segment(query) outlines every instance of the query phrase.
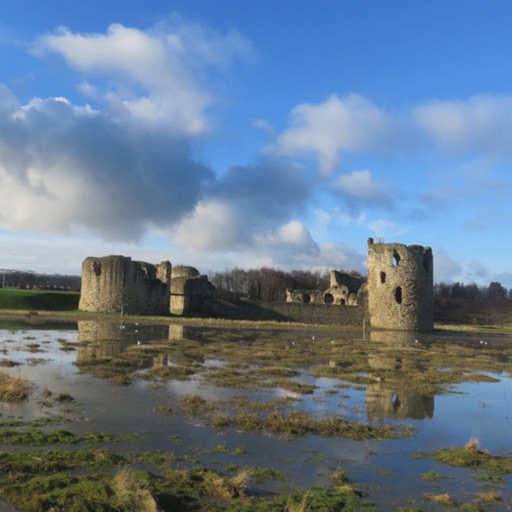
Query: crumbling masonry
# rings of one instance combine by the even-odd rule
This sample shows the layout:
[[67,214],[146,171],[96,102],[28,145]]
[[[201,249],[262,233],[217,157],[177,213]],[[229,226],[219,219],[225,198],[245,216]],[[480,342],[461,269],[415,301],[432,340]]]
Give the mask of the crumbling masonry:
[[160,315],[169,313],[170,285],[172,265],[167,261],[155,266],[144,262],[131,261],[131,257],[117,256],[98,257],[87,257],[82,264],[82,283],[79,309],[84,311],[126,314],[145,314]]
[[401,330],[433,330],[433,256],[430,248],[417,245],[389,244],[375,243],[371,237],[368,241],[368,304],[372,328],[394,329]]
[[210,303],[214,288],[205,275],[201,275],[194,267],[179,266],[174,268],[168,261],[155,265],[144,262],[132,261],[130,257],[118,256],[109,256],[105,257],[87,257],[82,264],[82,284],[79,308],[84,311],[121,314],[164,315],[171,313],[177,315],[207,314],[211,309]]
[[[375,243],[371,237],[368,241],[368,283],[363,279],[336,271],[331,271],[329,288],[325,290],[286,290],[288,303],[255,305],[251,314],[257,314],[258,319],[268,318],[277,312],[283,319],[318,323],[320,318],[327,317],[330,322],[355,325],[369,321],[372,329],[386,329],[416,331],[433,329],[433,257],[431,248],[413,245]],[[108,256],[100,258],[89,257],[84,260],[82,270],[82,288],[79,309],[86,311],[124,314],[149,314],[156,315],[169,314],[189,316],[195,315],[237,318],[243,304],[226,304],[213,299],[214,286],[193,267],[181,266],[173,268],[168,260],[157,265],[132,261],[130,257]],[[248,308],[244,307],[245,314],[249,314]]]

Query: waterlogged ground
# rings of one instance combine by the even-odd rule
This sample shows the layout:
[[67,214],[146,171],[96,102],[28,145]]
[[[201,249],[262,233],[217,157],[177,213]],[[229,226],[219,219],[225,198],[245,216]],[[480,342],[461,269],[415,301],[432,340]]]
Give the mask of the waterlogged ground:
[[[110,502],[111,510],[156,510],[144,505],[152,500],[163,510],[386,510],[511,510],[512,506],[512,337],[505,335],[438,332],[429,335],[391,332],[366,333],[295,327],[249,328],[171,325],[144,325],[89,320],[65,324],[0,322],[0,373],[27,383],[26,399],[0,399],[0,501],[16,503],[18,510],[68,510],[58,502],[58,489],[77,487],[79,493],[101,495],[95,485],[120,502]],[[120,498],[122,486],[142,488],[136,497]],[[93,499],[83,498],[84,510],[95,510]]]

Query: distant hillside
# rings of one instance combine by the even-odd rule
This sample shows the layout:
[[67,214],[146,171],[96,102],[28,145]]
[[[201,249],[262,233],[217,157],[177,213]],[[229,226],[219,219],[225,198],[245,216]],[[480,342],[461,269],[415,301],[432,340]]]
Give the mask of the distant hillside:
[[28,271],[24,271],[5,269],[0,270],[0,288],[38,289],[47,290],[64,290],[79,291],[81,284],[81,276],[75,275],[51,274]]

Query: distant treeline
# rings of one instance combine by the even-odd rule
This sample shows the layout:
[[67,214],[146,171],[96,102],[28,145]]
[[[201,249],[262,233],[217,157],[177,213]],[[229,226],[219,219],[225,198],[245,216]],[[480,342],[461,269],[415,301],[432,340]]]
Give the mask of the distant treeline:
[[473,300],[495,300],[512,299],[512,289],[508,290],[499,282],[492,282],[487,286],[480,286],[474,283],[466,284],[458,282],[454,283],[439,283],[434,285],[434,298],[459,298]]
[[52,290],[64,290],[79,291],[81,284],[81,277],[75,275],[45,274],[34,272],[11,270],[0,270],[0,288],[10,288],[29,289]]
[[[319,271],[297,270],[285,271],[273,268],[263,267],[261,268],[248,270],[237,268],[214,273],[210,275],[211,282],[216,286],[216,298],[235,300],[246,299],[257,301],[266,301],[273,302],[286,300],[286,288],[305,290],[324,290],[330,287],[330,271]],[[357,272],[351,271],[350,274],[360,276]]]
[[[320,271],[298,270],[284,271],[279,269],[265,267],[246,270],[237,267],[232,269],[211,273],[209,278],[216,288],[215,294],[217,298],[234,300],[247,299],[257,301],[284,301],[286,297],[286,289],[307,290],[326,290],[330,285],[330,271]],[[500,283],[492,281],[489,285],[466,284],[458,282],[454,283],[438,283],[434,285],[434,298],[461,298],[471,300],[495,300],[512,299],[512,289],[508,290]],[[363,277],[356,271],[339,270],[348,274]]]

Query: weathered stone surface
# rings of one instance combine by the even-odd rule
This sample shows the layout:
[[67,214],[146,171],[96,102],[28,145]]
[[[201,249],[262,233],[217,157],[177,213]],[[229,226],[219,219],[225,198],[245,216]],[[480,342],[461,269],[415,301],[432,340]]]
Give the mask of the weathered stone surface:
[[376,243],[370,238],[368,242],[368,305],[372,328],[378,328],[404,330],[431,330],[433,326],[433,256],[430,248],[417,245],[390,244]]
[[170,312],[175,315],[186,316],[196,315],[200,314],[204,315],[208,313],[211,308],[212,297],[215,288],[208,280],[207,275],[200,275],[198,270],[193,267],[180,266],[173,269],[170,290]]
[[316,304],[337,305],[349,305],[354,306],[358,304],[358,293],[363,283],[363,279],[344,273],[334,270],[330,271],[330,287],[324,291],[316,290],[298,290],[286,289],[286,303],[293,303]]
[[108,256],[104,257],[89,257],[84,260],[82,267],[82,284],[79,308],[84,311],[126,314],[168,314],[170,305],[170,280],[172,267],[169,262],[163,262],[158,265],[132,261],[130,257],[118,256]]

